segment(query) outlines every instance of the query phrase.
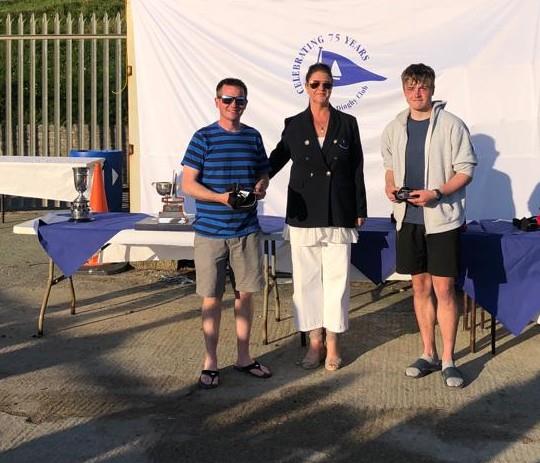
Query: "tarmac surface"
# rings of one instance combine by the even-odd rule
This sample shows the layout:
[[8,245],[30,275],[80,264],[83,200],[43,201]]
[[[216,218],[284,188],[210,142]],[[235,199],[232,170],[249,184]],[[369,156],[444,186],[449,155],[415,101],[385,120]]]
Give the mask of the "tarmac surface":
[[263,381],[232,370],[236,351],[231,290],[225,296],[219,353],[222,385],[213,391],[199,390],[196,385],[203,352],[199,299],[186,277],[194,277],[191,271],[139,269],[108,277],[76,275],[74,279],[78,299],[76,315],[70,315],[68,282],[53,287],[45,327],[45,337],[36,337],[36,321],[47,278],[47,259],[35,236],[14,235],[11,227],[40,213],[20,212],[6,214],[6,223],[0,225],[0,463],[142,462],[420,462],[540,462],[540,326],[532,323],[516,338],[498,326],[497,356],[489,352],[489,330],[478,329],[478,353],[469,352],[469,333],[459,328],[455,357],[467,380],[465,389],[451,390],[444,385],[439,372],[418,380],[406,378],[403,369],[422,352],[407,282],[397,282],[379,288],[367,283],[352,283],[350,330],[343,336],[344,367],[333,374],[322,369],[307,372],[294,364],[304,355],[291,318],[291,284],[281,283],[282,321],[270,320],[270,344],[261,345],[262,299],[258,294],[252,340],[252,354],[273,369],[274,377]]

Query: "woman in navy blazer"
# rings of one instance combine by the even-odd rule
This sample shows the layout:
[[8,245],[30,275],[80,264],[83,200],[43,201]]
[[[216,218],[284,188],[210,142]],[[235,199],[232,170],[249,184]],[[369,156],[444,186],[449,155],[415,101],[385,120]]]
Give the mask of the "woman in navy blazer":
[[342,364],[337,334],[348,330],[349,290],[349,277],[348,273],[351,243],[356,242],[358,237],[356,227],[362,225],[367,215],[366,198],[363,171],[363,155],[357,121],[355,117],[334,109],[329,102],[333,84],[333,80],[330,68],[321,62],[309,67],[306,77],[305,89],[309,99],[309,107],[297,115],[286,119],[281,139],[270,155],[271,177],[281,170],[288,162],[292,161],[287,198],[285,238],[290,240],[293,269],[293,281],[294,287],[293,304],[297,329],[310,332],[310,347],[301,364],[304,368],[315,368],[324,362],[327,370],[337,370]]

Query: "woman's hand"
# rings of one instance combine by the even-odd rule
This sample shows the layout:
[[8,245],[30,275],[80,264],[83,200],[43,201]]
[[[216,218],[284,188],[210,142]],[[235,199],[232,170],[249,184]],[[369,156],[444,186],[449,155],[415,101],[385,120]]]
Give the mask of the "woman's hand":
[[265,197],[267,188],[268,188],[269,184],[269,180],[268,175],[264,177],[260,178],[255,185],[254,188],[253,192],[257,200],[262,199]]

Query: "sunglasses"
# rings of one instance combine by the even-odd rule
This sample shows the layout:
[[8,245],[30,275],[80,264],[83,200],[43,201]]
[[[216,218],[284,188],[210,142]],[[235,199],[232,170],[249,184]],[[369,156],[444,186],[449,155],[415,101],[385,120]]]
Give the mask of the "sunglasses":
[[328,90],[332,89],[333,85],[331,82],[327,82],[311,81],[313,82],[309,82],[308,84],[311,89],[316,89],[321,86],[324,90]]
[[238,97],[232,96],[227,96],[223,95],[223,96],[218,97],[218,99],[221,99],[222,103],[226,105],[230,105],[235,101],[237,106],[242,107],[246,105],[247,104],[247,100],[248,99],[243,96],[236,96]]

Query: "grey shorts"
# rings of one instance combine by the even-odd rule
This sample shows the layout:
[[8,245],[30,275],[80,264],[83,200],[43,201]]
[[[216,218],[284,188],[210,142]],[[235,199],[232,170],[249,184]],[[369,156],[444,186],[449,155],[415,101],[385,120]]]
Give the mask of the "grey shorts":
[[235,286],[236,291],[253,293],[262,289],[263,285],[262,263],[259,239],[259,233],[253,233],[245,236],[225,239],[204,237],[196,234],[194,242],[194,255],[196,274],[196,292],[203,297],[214,297],[221,298],[224,293],[227,267],[228,262],[234,274]]

